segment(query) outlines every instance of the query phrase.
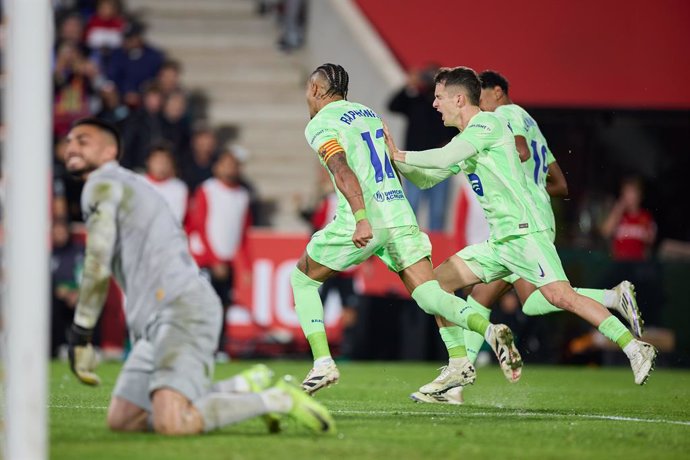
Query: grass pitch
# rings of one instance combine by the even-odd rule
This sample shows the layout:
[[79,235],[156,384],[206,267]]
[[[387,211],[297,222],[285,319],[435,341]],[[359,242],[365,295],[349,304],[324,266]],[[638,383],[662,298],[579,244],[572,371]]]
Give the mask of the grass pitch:
[[[316,397],[331,409],[338,421],[338,436],[316,438],[287,420],[282,434],[268,435],[261,420],[252,420],[210,434],[183,438],[166,438],[150,434],[119,434],[109,432],[105,426],[106,408],[120,365],[108,364],[98,368],[104,384],[96,390],[79,384],[64,363],[52,363],[50,391],[50,457],[54,459],[125,460],[196,459],[202,460],[229,459],[362,459],[543,459],[690,459],[690,371],[656,370],[645,387],[634,386],[631,370],[624,368],[541,367],[527,365],[520,382],[511,386],[496,367],[480,368],[476,385],[465,390],[465,405],[417,404],[408,399],[408,394],[435,377],[438,373],[432,364],[406,363],[340,363],[341,383],[318,393]],[[308,370],[311,362],[265,362],[280,375],[289,373],[301,378]],[[253,363],[234,362],[217,366],[216,376],[219,380],[241,371]]]

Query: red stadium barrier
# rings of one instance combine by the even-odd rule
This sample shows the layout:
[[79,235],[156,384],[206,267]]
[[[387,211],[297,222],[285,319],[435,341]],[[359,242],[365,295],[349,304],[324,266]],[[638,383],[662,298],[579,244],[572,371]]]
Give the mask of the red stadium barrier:
[[[227,321],[230,353],[235,355],[259,353],[302,352],[308,348],[300,327],[294,308],[294,303],[290,283],[290,274],[308,242],[308,236],[284,234],[254,230],[249,235],[249,247],[252,263],[251,283],[237,286],[234,305],[229,311]],[[374,257],[358,267],[354,274],[356,290],[359,294],[370,296],[388,296],[409,297],[399,277],[388,269],[378,258]],[[324,320],[330,343],[337,347],[342,337],[341,306],[340,299],[330,297],[326,300]],[[434,250],[434,263],[439,263],[456,251],[453,238],[443,234],[430,235]],[[244,268],[238,267],[236,280],[241,280],[245,277]]]

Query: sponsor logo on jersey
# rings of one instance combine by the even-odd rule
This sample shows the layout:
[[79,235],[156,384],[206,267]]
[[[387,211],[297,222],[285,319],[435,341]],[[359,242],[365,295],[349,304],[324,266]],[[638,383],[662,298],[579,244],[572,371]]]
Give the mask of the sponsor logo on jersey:
[[401,200],[405,200],[404,192],[400,189],[394,189],[396,190],[384,191],[386,192],[377,191],[374,195],[375,201],[380,202],[387,202]]
[[313,146],[313,145],[315,142],[317,137],[326,131],[324,128],[313,135],[309,141],[309,144]]
[[467,176],[470,182],[470,184],[474,192],[479,196],[484,196],[484,192],[482,183],[478,175],[472,173]]
[[489,126],[484,124],[478,123],[473,123],[467,127],[467,129],[472,128],[483,129],[481,130],[487,131],[491,131],[492,128]]

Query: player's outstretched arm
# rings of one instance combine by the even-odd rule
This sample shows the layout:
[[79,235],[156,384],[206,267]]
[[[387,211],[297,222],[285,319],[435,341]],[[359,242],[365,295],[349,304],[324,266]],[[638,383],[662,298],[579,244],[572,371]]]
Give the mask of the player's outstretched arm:
[[421,189],[427,189],[432,187],[452,176],[456,174],[460,171],[459,167],[455,166],[443,169],[431,168],[424,169],[401,162],[395,162],[394,165],[405,178]]
[[328,159],[326,164],[333,176],[335,181],[335,185],[349,203],[357,222],[355,232],[353,236],[353,243],[359,248],[365,247],[373,237],[373,233],[369,222],[367,218],[362,189],[357,177],[347,163],[345,152],[341,151],[331,155]]
[[111,263],[117,234],[116,221],[117,211],[122,194],[121,184],[104,181],[88,182],[83,193],[83,207],[86,217],[87,241],[82,282],[73,324],[68,334],[70,366],[72,370],[83,383],[96,386],[101,380],[93,373],[96,363],[95,356],[91,342],[92,332],[101,313],[107,295],[111,273]]
[[568,188],[567,181],[558,163],[555,161],[549,164],[547,177],[546,188],[548,194],[552,197],[564,197],[568,196]]
[[396,161],[402,162],[425,169],[433,168],[438,169],[443,169],[450,168],[478,153],[474,145],[456,135],[446,146],[439,148],[420,151],[408,151],[396,156]]

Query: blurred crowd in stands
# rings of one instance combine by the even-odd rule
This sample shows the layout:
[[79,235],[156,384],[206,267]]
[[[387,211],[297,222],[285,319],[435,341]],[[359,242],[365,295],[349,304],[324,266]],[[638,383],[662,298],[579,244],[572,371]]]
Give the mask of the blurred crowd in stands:
[[[77,226],[82,220],[80,201],[82,182],[70,176],[64,168],[66,138],[73,121],[92,114],[112,122],[121,130],[123,142],[122,166],[141,174],[162,194],[190,238],[190,248],[201,269],[208,277],[226,305],[230,305],[234,262],[237,257],[247,257],[243,250],[248,227],[255,221],[258,203],[254,187],[241,173],[242,148],[230,144],[233,130],[226,127],[213,129],[207,121],[204,95],[188,91],[182,83],[182,64],[167,57],[165,51],[149,43],[146,36],[146,25],[118,0],[62,0],[55,3],[56,32],[53,60],[53,128],[54,150],[53,251],[51,264],[53,279],[53,326],[52,355],[57,355],[65,337],[62,332],[70,321],[75,304],[84,249],[83,241],[76,241],[66,229]],[[121,352],[121,334],[111,343],[101,343],[103,348]]]

